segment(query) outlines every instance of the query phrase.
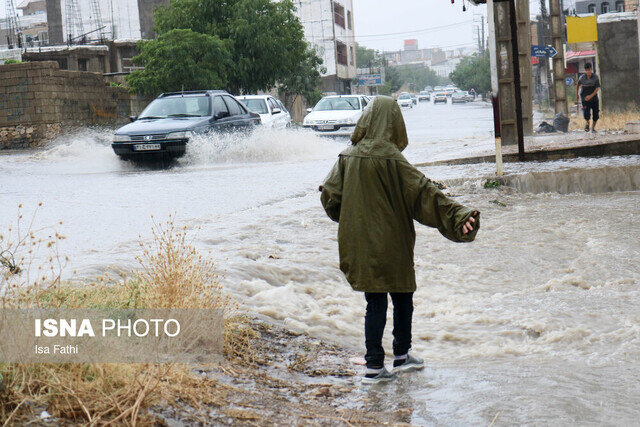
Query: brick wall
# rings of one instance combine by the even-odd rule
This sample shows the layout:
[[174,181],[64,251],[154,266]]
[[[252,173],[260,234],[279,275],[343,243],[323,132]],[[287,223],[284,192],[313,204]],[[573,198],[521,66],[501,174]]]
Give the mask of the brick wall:
[[92,124],[113,125],[125,122],[130,115],[137,114],[146,103],[128,92],[125,88],[108,86],[100,73],[59,70],[57,62],[29,62],[27,63],[0,65],[0,148],[36,145],[41,139],[50,137],[51,133],[66,126],[78,125],[83,126]]

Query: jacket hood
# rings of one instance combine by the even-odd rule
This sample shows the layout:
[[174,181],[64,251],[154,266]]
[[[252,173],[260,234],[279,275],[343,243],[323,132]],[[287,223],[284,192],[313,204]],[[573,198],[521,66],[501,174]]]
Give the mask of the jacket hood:
[[405,125],[401,110],[397,103],[393,98],[386,96],[376,96],[366,107],[358,122],[351,138],[354,147],[353,154],[367,155],[380,156],[387,156],[392,152],[398,153],[406,148],[408,144],[408,139]]

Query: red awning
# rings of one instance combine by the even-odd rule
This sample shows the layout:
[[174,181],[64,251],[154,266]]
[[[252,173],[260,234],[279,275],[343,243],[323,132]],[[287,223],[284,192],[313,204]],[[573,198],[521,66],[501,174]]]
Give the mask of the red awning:
[[567,51],[565,56],[566,60],[573,59],[575,59],[587,57],[595,57],[595,50],[589,50],[585,51],[580,51],[576,52],[572,51]]

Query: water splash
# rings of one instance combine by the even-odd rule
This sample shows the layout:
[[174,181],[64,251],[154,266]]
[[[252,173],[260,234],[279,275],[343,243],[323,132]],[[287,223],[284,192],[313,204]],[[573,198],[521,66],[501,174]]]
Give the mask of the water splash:
[[326,159],[334,157],[346,147],[346,140],[335,140],[323,137],[310,131],[299,129],[274,129],[260,128],[249,134],[220,134],[214,133],[198,136],[191,140],[187,148],[187,152],[184,158],[180,159],[180,163],[187,164],[244,163],[294,161],[292,162]]

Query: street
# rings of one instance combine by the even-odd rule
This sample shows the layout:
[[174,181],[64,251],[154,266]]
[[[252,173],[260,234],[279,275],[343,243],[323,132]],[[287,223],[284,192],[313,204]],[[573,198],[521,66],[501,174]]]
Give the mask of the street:
[[[500,411],[503,423],[628,424],[637,422],[637,403],[640,398],[639,242],[640,224],[634,217],[640,202],[638,191],[593,194],[519,193],[512,188],[484,189],[482,183],[495,172],[493,163],[461,166],[422,168],[427,177],[446,183],[449,194],[481,211],[483,226],[474,244],[457,245],[442,238],[436,230],[417,225],[416,264],[418,287],[414,317],[414,351],[425,358],[428,368],[413,377],[402,377],[391,386],[397,392],[372,392],[369,397],[385,408],[413,407],[414,424],[480,424]],[[154,170],[119,161],[110,149],[112,129],[89,129],[53,140],[43,151],[3,152],[0,156],[0,231],[16,225],[19,203],[27,222],[41,201],[34,228],[51,226],[66,237],[58,250],[70,260],[64,271],[69,278],[75,270],[84,277],[135,268],[139,237],[149,239],[152,222],[163,223],[173,214],[176,223],[193,231],[198,248],[217,262],[225,288],[249,311],[265,316],[295,330],[333,341],[353,351],[348,357],[360,355],[363,349],[362,325],[365,305],[363,296],[351,290],[338,268],[337,225],[329,220],[320,206],[318,187],[347,141],[327,139],[303,130],[265,130],[250,137],[208,136],[191,142],[186,156],[169,169]],[[408,160],[417,163],[470,155],[493,149],[492,110],[488,104],[480,101],[461,105],[422,103],[403,111],[409,135]],[[589,161],[560,161],[543,164],[505,164],[507,174],[531,170],[561,171],[567,168],[608,167],[614,174],[618,165],[640,166],[638,158],[605,158]],[[388,321],[384,345],[390,349],[392,324]]]

